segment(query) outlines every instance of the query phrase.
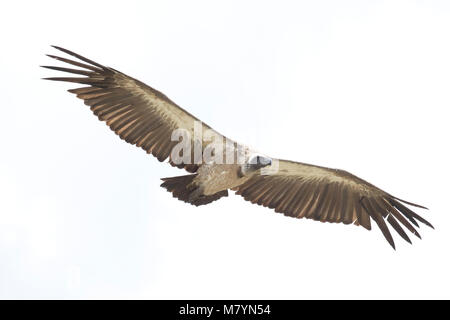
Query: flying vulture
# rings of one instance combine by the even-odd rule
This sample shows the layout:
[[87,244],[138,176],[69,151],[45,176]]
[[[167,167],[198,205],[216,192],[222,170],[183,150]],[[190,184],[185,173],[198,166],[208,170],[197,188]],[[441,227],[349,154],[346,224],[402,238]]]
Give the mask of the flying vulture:
[[[228,189],[235,191],[246,200],[264,206],[290,217],[314,219],[318,221],[360,225],[370,231],[372,220],[376,223],[391,246],[396,248],[387,223],[405,240],[411,242],[403,226],[419,238],[421,237],[414,227],[419,227],[418,221],[431,227],[430,223],[410,209],[405,204],[426,209],[422,206],[402,200],[353,175],[346,171],[268,157],[254,152],[244,146],[226,138],[177,105],[162,93],[119,71],[102,65],[68,50],[57,46],[53,47],[79,60],[74,60],[52,55],[50,57],[79,68],[48,66],[43,67],[76,75],[72,77],[53,77],[44,79],[77,83],[85,86],[68,90],[82,100],[100,120],[105,122],[120,138],[152,154],[161,162],[167,160],[172,165],[186,170],[190,174],[175,177],[163,178],[162,186],[180,200],[196,206],[205,205],[228,195]],[[226,141],[225,146],[232,145],[230,158],[228,147],[216,148],[219,140]],[[185,148],[173,152],[183,141]],[[209,135],[199,135],[196,129],[200,129],[201,133],[210,131]],[[174,133],[181,129],[182,134],[174,139]],[[204,152],[210,155],[209,161],[205,161]],[[196,152],[203,156],[192,159]],[[228,161],[223,161],[226,152]],[[211,132],[215,138],[212,144]]]

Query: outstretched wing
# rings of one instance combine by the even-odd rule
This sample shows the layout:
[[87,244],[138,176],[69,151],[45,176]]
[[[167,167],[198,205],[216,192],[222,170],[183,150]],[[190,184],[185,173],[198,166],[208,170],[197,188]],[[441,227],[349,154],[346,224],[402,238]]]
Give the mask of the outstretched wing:
[[256,175],[235,189],[244,199],[273,209],[288,216],[299,218],[307,218],[325,222],[331,222],[360,225],[371,231],[371,219],[376,222],[388,242],[395,249],[394,241],[387,226],[386,221],[397,231],[402,238],[411,243],[410,239],[401,226],[402,225],[418,237],[421,237],[414,227],[419,227],[417,220],[431,227],[430,223],[402,204],[403,203],[426,209],[421,206],[401,200],[387,193],[367,182],[345,171],[283,160],[279,160],[277,173],[270,175]]
[[[147,151],[155,156],[160,162],[170,157],[170,164],[175,165],[171,155],[172,148],[179,142],[171,140],[172,132],[177,129],[183,129],[190,133],[191,152],[193,152],[194,122],[199,120],[178,106],[163,94],[141,82],[126,75],[112,68],[104,66],[68,50],[55,46],[53,47],[84,62],[73,61],[62,57],[48,55],[52,58],[80,68],[76,69],[52,66],[42,66],[46,68],[83,76],[81,77],[58,77],[44,78],[48,80],[71,82],[86,85],[85,87],[68,90],[84,101],[98,118],[103,121],[122,139]],[[191,155],[189,163],[176,163],[177,167],[184,168],[190,172],[195,172],[198,168]],[[212,130],[209,126],[202,124],[202,130]],[[203,148],[207,145],[207,141],[202,141]],[[213,131],[216,135],[221,136],[217,132]]]

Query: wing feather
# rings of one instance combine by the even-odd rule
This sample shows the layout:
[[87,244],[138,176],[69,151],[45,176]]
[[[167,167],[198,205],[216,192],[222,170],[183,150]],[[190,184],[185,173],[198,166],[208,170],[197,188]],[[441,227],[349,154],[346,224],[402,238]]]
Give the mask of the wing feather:
[[375,201],[366,197],[364,197],[362,201],[363,207],[370,216],[377,224],[385,238],[395,250],[395,246],[394,241],[390,232],[385,222],[382,214],[377,207]]
[[[112,68],[107,67],[66,49],[55,46],[53,47],[83,62],[81,62],[53,55],[47,55],[54,59],[82,69],[53,66],[43,66],[44,68],[76,75],[80,75],[85,77],[52,77],[44,79],[82,84],[87,86],[68,90],[83,101],[101,121],[105,121],[108,126],[122,139],[129,143],[142,148],[148,153],[153,154],[160,162],[168,159],[171,164],[180,168],[184,168],[190,172],[194,172],[198,169],[198,165],[191,163],[175,164],[170,154],[173,147],[177,142],[171,141],[172,132],[177,129],[185,129],[190,135],[191,150],[193,150],[194,122],[199,120],[178,106],[163,94],[139,81],[124,74]],[[202,130],[208,130],[212,128],[202,123]],[[203,148],[207,146],[210,141],[203,141]]]
[[[420,238],[419,234],[412,224],[418,226],[418,221],[432,227],[430,223],[401,203],[399,199],[389,194],[369,183],[345,171],[321,167],[283,160],[276,160],[279,169],[274,174],[266,175],[259,174],[252,177],[239,186],[235,188],[237,194],[242,195],[244,199],[270,208],[285,215],[300,218],[304,217],[325,222],[331,222],[360,225],[371,231],[371,219],[375,222],[390,245],[395,249],[395,244],[388,225],[400,235],[406,242],[412,242],[401,226]],[[422,206],[414,205],[423,208]]]
[[406,233],[402,228],[395,218],[391,215],[389,215],[387,219],[387,220],[397,233],[406,241],[411,244],[412,243],[410,239]]

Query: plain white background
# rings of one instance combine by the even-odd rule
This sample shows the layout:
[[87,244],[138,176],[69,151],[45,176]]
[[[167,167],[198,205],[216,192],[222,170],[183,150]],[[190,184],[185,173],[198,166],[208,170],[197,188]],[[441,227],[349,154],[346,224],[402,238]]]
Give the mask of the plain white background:
[[[0,250],[0,298],[287,298],[450,298],[449,217],[448,191],[450,79],[450,2],[444,1],[122,1],[13,1],[3,4],[0,14],[1,45],[0,60],[1,67]],[[51,44],[62,46],[126,73],[153,86],[224,135],[276,157],[345,169],[397,196],[430,207],[429,211],[417,210],[435,225],[436,229],[421,227],[422,241],[414,237],[412,247],[396,235],[397,251],[392,250],[377,228],[369,232],[363,228],[287,218],[268,209],[253,205],[234,195],[198,209],[176,200],[159,186],[161,177],[186,174],[123,142],[93,116],[86,106],[65,90],[75,86],[39,80],[57,73],[37,67],[56,63],[44,55],[57,53]]]

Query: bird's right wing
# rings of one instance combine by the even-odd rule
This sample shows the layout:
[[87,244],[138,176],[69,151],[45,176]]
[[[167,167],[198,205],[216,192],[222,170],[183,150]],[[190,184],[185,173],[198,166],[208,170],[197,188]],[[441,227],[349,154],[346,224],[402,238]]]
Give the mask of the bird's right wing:
[[307,218],[325,222],[332,222],[361,225],[370,231],[372,219],[378,225],[388,242],[395,248],[394,242],[387,226],[386,221],[407,241],[411,241],[401,226],[402,225],[417,236],[421,237],[413,226],[419,227],[417,220],[431,227],[430,223],[401,203],[402,202],[419,207],[424,207],[401,200],[391,195],[369,183],[345,171],[284,160],[277,160],[278,168],[274,174],[264,175],[256,175],[234,189],[239,195],[243,196],[245,200],[274,209],[278,212],[297,218]]
[[[160,161],[170,158],[170,163],[191,172],[195,172],[198,168],[191,153],[189,163],[174,163],[170,153],[178,141],[171,141],[172,132],[177,129],[185,129],[189,134],[192,154],[194,149],[194,123],[199,120],[178,106],[163,94],[147,85],[116,70],[102,65],[63,48],[55,47],[55,48],[80,60],[80,62],[61,57],[48,55],[55,59],[80,68],[76,69],[52,66],[43,66],[46,68],[82,76],[84,77],[57,77],[45,78],[49,80],[62,81],[86,85],[85,87],[68,90],[84,101],[98,118],[106,123],[119,137],[127,142],[137,146],[154,155]],[[217,136],[223,137],[205,124],[201,124],[202,131],[211,130]],[[202,151],[209,144],[202,135]]]

